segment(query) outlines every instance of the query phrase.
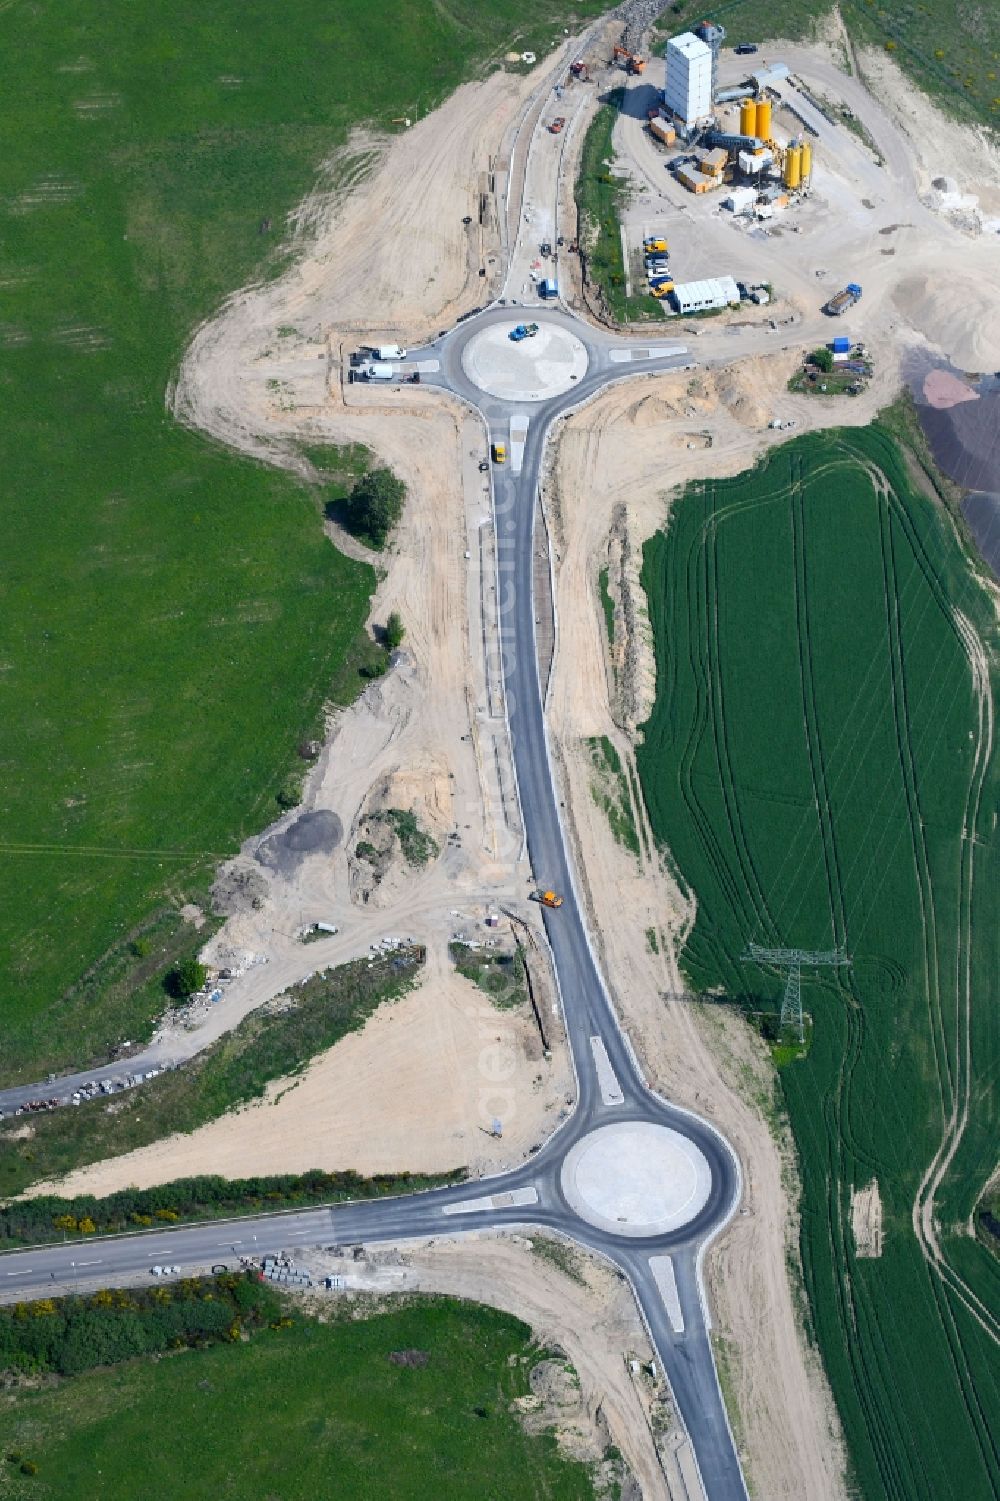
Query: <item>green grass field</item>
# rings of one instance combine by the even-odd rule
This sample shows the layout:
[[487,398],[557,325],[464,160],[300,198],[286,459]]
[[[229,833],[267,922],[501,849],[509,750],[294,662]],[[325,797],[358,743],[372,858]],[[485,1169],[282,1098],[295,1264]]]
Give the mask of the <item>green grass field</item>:
[[[528,1437],[509,1404],[528,1391],[528,1372],[541,1356],[524,1325],[486,1308],[438,1299],[357,1320],[345,1316],[327,1325],[293,1315],[293,1327],[256,1333],[248,1344],[219,1346],[87,1372],[42,1390],[4,1391],[0,1396],[4,1454],[17,1453],[38,1466],[38,1474],[26,1479],[17,1464],[0,1457],[0,1496],[60,1501],[88,1496],[157,1497],[159,1501],[244,1501],[385,1498],[415,1501],[583,1501],[594,1494],[587,1467],[560,1458],[552,1436]],[[392,1364],[391,1353],[422,1350],[429,1356],[423,1368]]]
[[[0,657],[0,842],[4,872],[0,914],[0,1078],[13,1079],[92,1057],[124,1035],[141,1036],[160,1000],[155,989],[128,1007],[76,982],[159,908],[204,890],[212,863],[272,817],[299,738],[312,729],[331,684],[366,658],[357,643],[375,576],[335,553],[320,531],[320,499],[288,478],[221,451],[167,418],[163,394],[192,329],[241,283],[281,268],[284,217],[315,180],[319,165],[360,118],[420,117],[460,81],[512,48],[544,50],[571,15],[594,14],[595,0],[540,10],[528,0],[388,1],[374,16],[363,0],[303,0],[293,15],[257,0],[182,1],[166,15],[117,0],[39,10],[17,0],[0,12],[0,42],[18,64],[9,70],[0,104],[0,369],[4,536]],[[357,684],[357,666],[338,685],[342,696]]]
[[[776,1009],[782,981],[741,960],[748,939],[772,946],[847,947],[853,967],[804,975],[804,1002],[813,1019],[809,1054],[783,1067],[780,1078],[799,1153],[804,1191],[801,1245],[812,1322],[845,1426],[858,1493],[870,1501],[994,1501],[1000,1487],[1000,1373],[995,1342],[968,1309],[978,1295],[992,1329],[1000,1299],[1000,1267],[967,1232],[974,1205],[996,1163],[999,1027],[993,995],[997,970],[997,759],[987,744],[962,633],[967,619],[995,655],[997,624],[944,509],[913,489],[899,449],[883,428],[815,435],[780,448],[761,466],[734,479],[697,485],[675,503],[668,530],[647,545],[644,577],[656,639],[659,692],[637,759],[652,822],[698,899],[697,920],[682,961],[695,988],[720,987],[754,1011]],[[911,1226],[913,1202],[954,1110],[969,1120],[936,1202],[947,1272],[929,1271]],[[850,1192],[877,1177],[884,1209],[884,1252],[877,1260],[857,1257],[850,1222]]]
[[[995,4],[969,5],[960,0],[855,0],[840,0],[839,11],[853,43],[887,50],[910,77],[946,111],[964,121],[997,127],[1000,117],[1000,9]],[[729,46],[744,40],[758,42],[768,38],[808,39],[834,8],[830,3],[815,4],[812,0],[775,0],[764,10],[747,0],[725,0],[710,10],[710,17],[726,27]],[[657,34],[663,38],[698,22],[705,12],[695,0],[676,0],[665,8],[657,27]]]

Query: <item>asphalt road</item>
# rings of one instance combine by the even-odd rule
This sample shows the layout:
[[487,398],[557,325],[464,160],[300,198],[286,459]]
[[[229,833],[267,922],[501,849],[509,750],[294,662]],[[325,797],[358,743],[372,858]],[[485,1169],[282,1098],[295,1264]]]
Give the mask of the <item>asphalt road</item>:
[[[553,423],[612,382],[644,371],[677,369],[692,362],[687,351],[658,355],[639,347],[621,359],[624,342],[549,306],[531,309],[532,320],[570,330],[586,347],[589,367],[572,389],[548,401],[506,403],[475,388],[462,365],[464,345],[486,326],[519,318],[520,309],[496,305],[409,356],[411,360],[437,360],[440,369],[426,378],[481,410],[492,435],[508,442],[511,416],[528,417],[520,473],[509,464],[494,469],[494,500],[500,576],[501,636],[509,726],[530,860],[537,882],[565,894],[562,909],[544,914],[578,1080],[578,1105],[573,1115],[527,1164],[500,1177],[396,1199],[356,1202],[334,1207],[37,1248],[0,1256],[0,1299],[22,1298],[142,1277],[153,1264],[177,1265],[185,1272],[244,1254],[435,1236],[467,1230],[533,1225],[569,1235],[615,1262],[628,1277],[690,1436],[709,1501],[746,1501],[746,1491],[714,1368],[699,1272],[699,1253],[735,1211],[740,1192],[739,1166],[730,1148],[710,1125],[662,1100],[648,1089],[611,1006],[583,919],[554,788],[535,650],[532,554],[535,502],[545,448]],[[627,1238],[584,1221],[567,1201],[562,1185],[562,1167],[570,1147],[598,1127],[618,1121],[644,1121],[671,1127],[701,1151],[711,1171],[709,1198],[690,1222],[666,1235]],[[592,1040],[601,1039],[616,1089],[610,1105],[607,1075],[599,1080]],[[669,1268],[670,1295],[663,1293],[662,1267]]]

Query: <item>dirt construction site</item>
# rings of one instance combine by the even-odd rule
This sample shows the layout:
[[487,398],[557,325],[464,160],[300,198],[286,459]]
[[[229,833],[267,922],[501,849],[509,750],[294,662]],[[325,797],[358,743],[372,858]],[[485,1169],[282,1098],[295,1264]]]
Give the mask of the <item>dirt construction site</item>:
[[[572,185],[586,130],[609,87],[626,90],[614,135],[616,166],[633,184],[622,228],[630,246],[662,232],[680,277],[724,276],[772,285],[772,301],[684,327],[697,368],[621,382],[559,424],[540,495],[538,644],[548,656],[547,726],[589,924],[616,1007],[653,1086],[724,1130],[740,1157],[745,1185],[740,1212],[705,1264],[716,1339],[724,1345],[743,1458],[758,1495],[824,1501],[847,1495],[837,1417],[788,1272],[798,1253],[792,1144],[767,1107],[774,1080],[763,1046],[734,1016],[685,1004],[676,955],[694,914],[660,856],[637,801],[638,857],[618,843],[595,793],[591,739],[604,736],[634,770],[634,733],[651,706],[656,677],[639,577],[643,541],[666,520],[672,493],[689,479],[739,472],[793,428],[868,423],[896,392],[907,351],[928,346],[963,370],[1000,367],[1000,286],[995,275],[998,156],[988,141],[921,104],[919,129],[912,118],[912,90],[889,57],[862,56],[848,75],[838,34],[811,48],[767,45],[767,56],[787,62],[796,89],[848,109],[866,133],[826,121],[815,143],[812,190],[773,221],[740,223],[711,198],[686,194],[646,126],[658,61],[634,78],[611,63],[618,22],[568,41],[527,75],[502,72],[459,89],[438,111],[391,138],[360,131],[289,227],[297,256],[283,278],[236,294],[194,336],[167,400],[181,420],[240,450],[314,478],[300,444],[363,444],[406,483],[405,515],[380,566],[373,623],[399,610],[407,634],[389,672],[332,719],[302,802],[220,871],[215,894],[227,920],[203,952],[206,962],[233,975],[222,999],[165,1024],[154,1046],[171,1063],[187,1058],[307,975],[406,939],[427,949],[421,983],[260,1103],[193,1132],[73,1173],[58,1190],[97,1193],[207,1172],[241,1175],[315,1168],[428,1172],[466,1166],[474,1176],[522,1161],[571,1109],[576,1087],[533,889],[507,735],[495,633],[499,604],[484,430],[477,416],[426,387],[379,390],[345,383],[348,351],[384,338],[415,346],[487,301],[530,301],[540,275],[558,273],[563,303],[585,313]],[[600,1406],[645,1495],[691,1501],[682,1461],[657,1460],[646,1395],[621,1375],[643,1337],[611,1276],[593,1261],[580,1284],[556,1275],[526,1240],[497,1241],[479,1274],[459,1244],[405,1252],[416,1285],[487,1297],[552,1331],[580,1329],[580,1305],[601,1339],[568,1338],[591,1410]],[[460,934],[479,943],[512,941],[511,912],[524,928],[539,1010],[501,1011],[454,967],[448,947]],[[860,396],[834,405],[786,389],[804,351],[834,332],[861,337],[875,353],[873,378]],[[392,809],[413,815],[431,853],[417,862],[384,830]],[[846,281],[863,285],[863,302],[832,324],[819,306]],[[616,629],[609,647],[597,578],[606,570]],[[408,224],[409,274],[399,278],[393,226]],[[332,544],[368,557],[365,548],[328,522]],[[568,83],[568,64],[586,55],[590,81]],[[733,58],[721,82],[742,77]]]

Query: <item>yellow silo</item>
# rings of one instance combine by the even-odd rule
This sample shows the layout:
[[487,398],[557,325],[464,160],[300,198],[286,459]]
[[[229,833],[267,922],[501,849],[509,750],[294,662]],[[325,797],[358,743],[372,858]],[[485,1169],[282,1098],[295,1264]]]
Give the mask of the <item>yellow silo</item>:
[[801,148],[800,171],[800,179],[802,184],[808,183],[811,177],[812,162],[811,149],[811,145],[807,142],[803,141]]
[[755,132],[757,106],[754,100],[750,99],[742,101],[740,112],[740,134],[744,136],[753,136]]
[[771,138],[771,116],[772,106],[770,100],[762,99],[757,102],[756,107],[755,135],[766,142]]
[[783,180],[785,187],[791,190],[799,187],[801,171],[801,147],[797,144],[793,144],[788,147],[785,158]]

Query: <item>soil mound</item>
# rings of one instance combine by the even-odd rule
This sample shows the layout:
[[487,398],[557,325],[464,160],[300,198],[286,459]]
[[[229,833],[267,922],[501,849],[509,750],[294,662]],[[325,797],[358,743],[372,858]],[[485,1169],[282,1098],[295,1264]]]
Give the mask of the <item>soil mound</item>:
[[293,874],[306,856],[317,854],[331,854],[339,845],[343,837],[343,828],[340,818],[330,810],[321,809],[302,814],[289,825],[262,839],[255,853],[259,863],[284,875]]

